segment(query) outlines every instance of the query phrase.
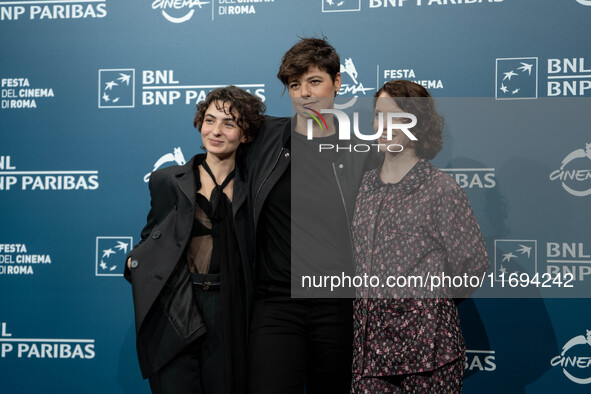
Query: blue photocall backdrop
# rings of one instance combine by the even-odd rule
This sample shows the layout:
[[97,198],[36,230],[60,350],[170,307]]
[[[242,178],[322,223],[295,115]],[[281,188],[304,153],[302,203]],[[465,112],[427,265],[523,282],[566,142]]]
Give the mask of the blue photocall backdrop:
[[[137,241],[150,204],[146,177],[153,169],[186,161],[200,150],[200,134],[191,126],[196,103],[215,87],[233,83],[264,99],[270,115],[289,116],[291,102],[275,76],[282,54],[302,36],[326,36],[342,57],[343,96],[370,97],[386,80],[404,78],[423,84],[435,97],[488,100],[489,104],[525,114],[515,125],[493,116],[470,120],[471,128],[458,120],[447,123],[444,148],[433,164],[451,173],[468,195],[484,233],[493,271],[524,266],[527,273],[573,273],[576,284],[587,284],[591,279],[590,199],[591,135],[588,122],[570,123],[559,110],[555,118],[544,114],[553,127],[537,127],[535,108],[551,112],[555,101],[568,100],[588,118],[591,77],[591,0],[283,0],[137,1],[96,0],[0,1],[0,217],[0,393],[148,393],[148,384],[141,379],[135,351],[135,335],[130,285],[122,277],[124,256]],[[583,393],[591,390],[591,299],[539,298],[477,298],[459,305],[467,347],[465,393]]]

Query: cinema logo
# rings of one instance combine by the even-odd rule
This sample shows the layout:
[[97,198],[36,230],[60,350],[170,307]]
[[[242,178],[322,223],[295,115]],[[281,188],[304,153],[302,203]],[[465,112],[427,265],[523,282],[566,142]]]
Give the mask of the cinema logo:
[[24,0],[6,2],[4,4],[0,3],[0,21],[15,21],[23,19],[34,20],[54,20],[103,18],[107,16],[106,0],[83,0],[79,1],[71,0],[40,0],[34,1]]
[[176,24],[183,23],[191,19],[194,15],[196,9],[202,10],[205,5],[209,5],[210,1],[190,0],[155,0],[152,4],[152,9],[159,10],[164,18],[168,21]]
[[443,89],[444,87],[443,81],[439,79],[421,79],[417,78],[415,70],[412,68],[400,68],[396,69],[388,68],[384,68],[382,71],[378,65],[377,70],[377,79],[380,80],[381,79],[384,83],[394,79],[402,79],[409,80],[422,86],[428,90],[432,90]]
[[52,98],[55,96],[52,88],[38,88],[32,87],[29,78],[4,78],[0,79],[1,109],[35,109],[38,105],[39,99]]
[[[372,133],[366,134],[360,131],[359,126],[359,112],[353,112],[353,134],[359,139],[365,141],[375,141],[379,138],[393,139],[393,130],[399,130],[412,141],[417,141],[417,138],[411,133],[409,129],[417,125],[417,117],[411,113],[401,112],[397,112],[377,113],[378,123],[378,130]],[[351,128],[351,122],[347,113],[337,109],[321,109],[319,112],[310,108],[305,108],[310,112],[303,112],[312,118],[307,120],[307,139],[311,141],[314,137],[314,122],[323,131],[328,129],[327,123],[322,114],[331,114],[335,116],[338,122],[338,134],[337,136],[339,141],[351,141],[352,137]],[[329,151],[367,152],[373,149],[379,151],[380,147],[384,147],[390,152],[400,152],[405,148],[401,145],[396,143],[388,144],[379,143],[335,144],[319,143],[319,152]],[[385,136],[383,136],[383,130],[387,131]],[[386,122],[386,128],[384,128],[384,122]]]
[[[260,3],[272,3],[276,0],[217,0],[218,4],[217,11],[218,15],[235,15],[256,14],[256,7],[258,7]],[[256,3],[254,4],[243,4],[245,3]],[[344,0],[339,1],[344,2]]]
[[353,58],[347,58],[344,65],[340,64],[340,70],[342,81],[340,88],[337,95],[347,97],[352,95],[352,98],[348,99],[343,103],[335,102],[334,106],[338,109],[346,109],[352,107],[356,102],[360,94],[366,96],[368,91],[374,90],[374,88],[366,88],[359,78],[358,72],[352,59]]
[[24,191],[75,190],[95,190],[99,188],[98,176],[98,171],[94,170],[88,171],[71,170],[67,171],[18,171],[12,160],[11,156],[7,155],[5,156],[0,156],[0,191],[9,191],[15,189],[19,189]]
[[15,338],[12,333],[8,332],[7,322],[2,322],[0,325],[0,358],[4,359],[12,357],[18,358],[35,359],[93,359],[95,356],[95,339],[58,339],[36,338]]
[[586,143],[584,148],[577,149],[569,153],[562,161],[560,168],[550,173],[549,178],[552,181],[559,181],[563,189],[573,196],[582,197],[591,195],[591,166],[589,162],[591,159],[591,143]]
[[36,268],[43,265],[47,266],[51,264],[52,260],[50,254],[30,254],[26,244],[16,244],[0,243],[0,275],[33,275]]
[[174,163],[177,165],[181,166],[186,164],[186,160],[182,151],[181,147],[175,147],[172,152],[164,154],[158,159],[156,161],[153,166],[153,169],[145,175],[143,179],[145,183],[148,183],[150,179],[152,173],[162,167],[166,167],[165,164],[170,165],[170,163]]
[[275,0],[217,0],[217,13],[213,1],[187,0],[155,0],[152,4],[152,9],[160,11],[162,15],[167,21],[177,24],[186,22],[193,18],[196,10],[201,11],[205,11],[205,6],[211,6],[211,11],[206,12],[211,15],[212,22],[215,18],[215,14],[222,16],[231,15],[235,15],[256,14],[256,10],[260,3],[274,3]]
[[573,382],[579,384],[591,384],[591,330],[586,330],[586,335],[579,335],[572,338],[563,346],[560,354],[551,359],[550,364],[553,367],[561,367],[564,375]]

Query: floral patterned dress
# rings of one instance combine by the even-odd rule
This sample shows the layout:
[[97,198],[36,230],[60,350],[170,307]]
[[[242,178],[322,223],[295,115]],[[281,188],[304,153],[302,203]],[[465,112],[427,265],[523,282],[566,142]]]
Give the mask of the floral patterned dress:
[[[473,289],[468,287],[445,287],[432,290],[427,286],[410,285],[410,276],[421,277],[428,285],[430,276],[443,274],[450,276],[476,275],[482,277],[489,268],[489,261],[482,235],[466,195],[453,179],[424,160],[420,160],[402,180],[394,185],[381,182],[378,169],[366,173],[361,185],[352,226],[357,275],[378,276],[381,285],[361,288],[358,299],[354,302],[354,333],[353,392],[415,392],[419,393],[440,392],[451,393],[461,391],[464,364],[465,346],[457,310],[452,297],[467,297]],[[395,282],[400,286],[385,286],[388,277],[408,280]]]

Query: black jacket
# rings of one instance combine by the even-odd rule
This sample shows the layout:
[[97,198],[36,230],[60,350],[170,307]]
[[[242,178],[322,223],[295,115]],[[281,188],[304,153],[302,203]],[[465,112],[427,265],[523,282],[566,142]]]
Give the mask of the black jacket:
[[[202,157],[198,155],[192,158],[186,165],[169,167],[153,172],[150,179],[151,208],[147,218],[147,223],[141,233],[141,241],[127,254],[131,259],[131,269],[125,268],[125,278],[132,283],[136,329],[136,341],[139,363],[144,379],[157,371],[189,344],[205,333],[205,325],[193,295],[192,285],[184,256],[184,252],[189,242],[193,224],[197,186],[195,174],[195,161]],[[246,206],[247,190],[242,165],[237,161],[233,195],[233,216],[244,273],[247,305],[250,305],[250,295],[252,291],[252,276],[249,263],[252,259],[250,250],[254,242],[249,225]]]
[[[250,219],[256,232],[261,211],[270,192],[289,166],[291,159],[291,152],[284,147],[287,140],[290,136],[292,131],[292,118],[280,117],[268,117],[263,123],[255,140],[249,148],[246,160],[248,183],[248,194]],[[366,153],[357,153],[351,154],[345,152],[332,164],[334,173],[339,189],[342,205],[349,225],[353,217],[356,199],[363,173],[367,170],[376,168],[382,160],[381,155],[374,151]],[[353,139],[349,142],[354,144],[362,141]]]

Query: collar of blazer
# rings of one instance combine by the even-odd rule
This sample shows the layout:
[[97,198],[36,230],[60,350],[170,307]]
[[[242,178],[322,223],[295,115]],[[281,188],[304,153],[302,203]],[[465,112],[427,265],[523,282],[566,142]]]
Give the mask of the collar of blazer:
[[[188,198],[193,206],[195,202],[195,194],[197,190],[199,190],[201,182],[198,175],[197,168],[206,157],[206,153],[201,153],[192,157],[189,162],[182,166],[178,166],[175,176],[178,186],[185,196]],[[234,180],[233,189],[233,202],[232,200],[233,215],[235,215],[240,206],[245,202],[247,189],[247,185],[244,176],[243,171],[237,170]]]

